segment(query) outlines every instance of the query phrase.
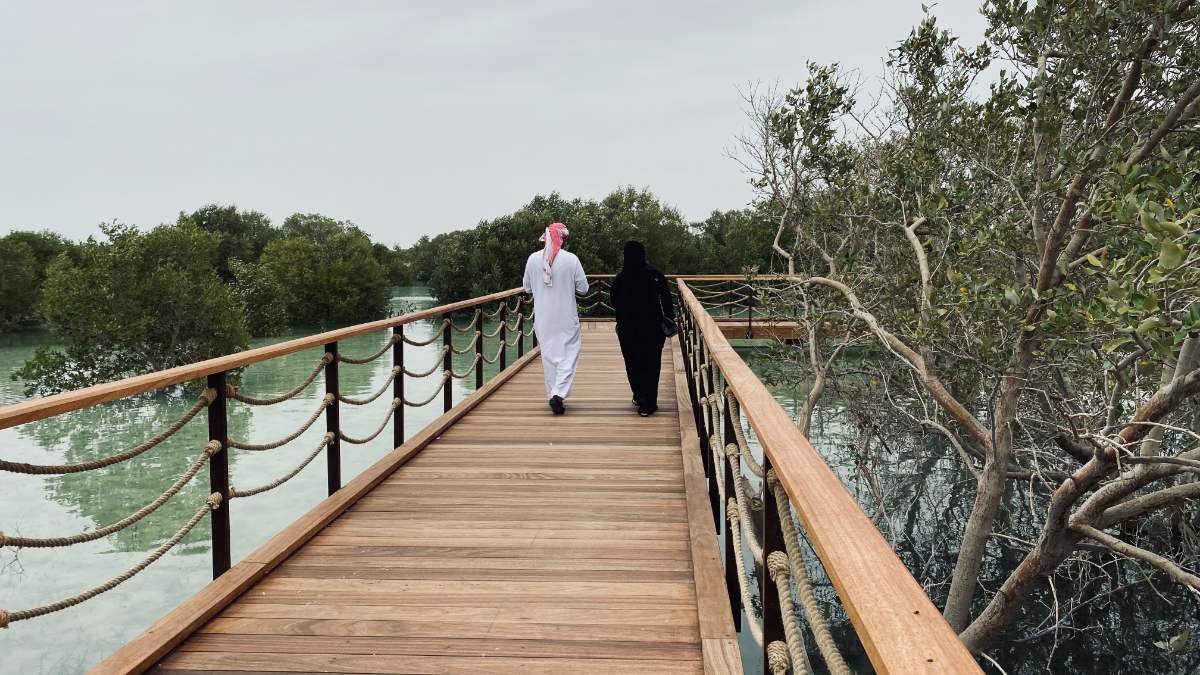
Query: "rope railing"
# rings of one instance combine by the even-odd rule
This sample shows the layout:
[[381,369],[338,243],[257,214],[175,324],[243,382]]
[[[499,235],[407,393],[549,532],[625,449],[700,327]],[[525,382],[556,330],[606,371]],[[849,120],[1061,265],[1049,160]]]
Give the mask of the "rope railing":
[[[695,421],[705,457],[710,501],[718,522],[726,524],[726,579],[735,617],[745,608],[745,628],[762,652],[762,664],[774,674],[813,672],[803,630],[806,625],[826,669],[836,675],[847,675],[850,671],[833,637],[826,609],[815,595],[800,537],[807,536],[816,561],[825,569],[869,658],[880,672],[916,672],[934,669],[938,672],[978,672],[978,666],[871,521],[800,432],[788,414],[730,346],[708,308],[685,282],[679,281],[680,339],[687,383],[697,407]],[[752,451],[747,437],[751,429],[763,450],[761,464]],[[747,555],[760,566],[756,586],[747,569]],[[762,480],[762,496],[754,494],[753,482],[743,472]],[[874,591],[883,582],[889,590],[885,596]],[[868,571],[862,564],[865,557],[873,562]],[[894,621],[899,615],[907,618],[903,625]]]
[[390,352],[394,344],[402,338],[394,333],[380,350],[368,356],[362,357],[350,357],[340,353],[338,355],[338,361],[344,363],[358,365],[362,365],[370,363]]
[[0,628],[5,628],[13,623],[49,614],[75,606],[101,594],[113,589],[139,573],[156,561],[181,541],[199,522],[206,514],[219,508],[223,497],[218,493],[212,493],[201,508],[170,538],[140,562],[116,577],[98,586],[60,601],[26,610],[14,611],[0,610]]
[[481,338],[481,331],[476,331],[470,342],[460,347],[450,347],[452,353],[459,355],[466,354],[474,349],[477,341]]
[[448,347],[443,347],[436,356],[437,360],[430,366],[429,370],[418,372],[414,372],[410,371],[406,368],[403,369],[403,374],[414,378],[424,378],[443,368],[443,364],[442,360],[449,351]]
[[253,443],[232,438],[228,438],[228,446],[249,451],[264,451],[278,448],[298,438],[312,426],[328,407],[332,405],[336,399],[333,394],[326,394],[318,407],[302,425],[295,431],[277,440],[263,443]]
[[16,473],[39,475],[58,475],[76,473],[103,468],[127,461],[147,452],[172,436],[185,426],[202,410],[208,407],[217,396],[217,392],[211,389],[206,389],[192,407],[166,429],[140,445],[118,454],[103,458],[79,463],[56,465],[38,465],[0,460],[0,470]]
[[394,414],[397,408],[404,404],[403,399],[395,398],[391,403],[388,413],[375,431],[366,437],[354,437],[349,435],[344,432],[339,432],[340,439],[352,444],[362,445],[369,442],[381,434]]
[[281,486],[289,481],[297,475],[313,461],[335,438],[333,432],[327,432],[322,438],[321,442],[293,469],[281,477],[259,487],[243,490],[236,489],[232,484],[229,488],[229,495],[231,499],[248,497],[267,492]]
[[384,394],[388,389],[392,387],[394,381],[404,370],[400,367],[393,367],[389,375],[378,389],[372,395],[367,398],[354,398],[339,394],[338,400],[349,405],[359,406],[366,405],[376,400]]
[[448,371],[453,379],[463,379],[474,374],[476,365],[483,359],[481,354],[476,353],[474,358],[469,365],[466,370],[461,373],[452,370]]
[[432,391],[429,397],[419,402],[412,402],[406,398],[403,401],[404,405],[410,407],[422,407],[430,403],[441,393],[442,389],[450,379],[450,374],[444,371],[438,386]]
[[443,320],[437,329],[436,328],[430,338],[426,340],[415,340],[405,335],[402,336],[403,342],[406,344],[419,347],[429,345],[441,339],[440,331],[444,329],[449,323],[449,320]]
[[260,406],[274,405],[291,399],[306,389],[324,370],[326,366],[333,362],[333,354],[326,353],[306,378],[301,383],[289,390],[274,397],[258,398],[245,394],[232,384],[226,384],[226,396],[230,398],[249,405]]
[[183,474],[165,491],[157,498],[134,513],[108,526],[66,537],[35,538],[16,536],[10,536],[0,531],[0,547],[27,548],[48,548],[65,547],[97,540],[125,529],[139,522],[156,511],[164,504],[171,499],[198,474],[215,452],[220,450],[220,442],[211,441],[203,447],[201,454]]
[[[206,388],[177,419],[139,445],[105,457],[75,463],[35,464],[0,459],[0,471],[34,475],[59,475],[98,470],[140,457],[173,437],[204,410],[208,410],[208,441],[159,496],[116,521],[68,536],[20,536],[0,531],[0,546],[14,550],[59,548],[97,541],[142,524],[174,500],[208,468],[210,495],[203,506],[168,539],[130,568],[102,584],[59,601],[19,611],[0,611],[0,627],[73,607],[114,588],[143,571],[186,538],[206,514],[212,514],[212,561],[214,578],[231,569],[229,509],[220,508],[226,499],[243,499],[274,490],[293,480],[325,452],[328,460],[330,495],[341,487],[340,444],[365,444],[377,439],[392,425],[398,447],[404,440],[402,408],[428,406],[440,393],[445,394],[447,409],[451,408],[450,381],[469,376],[446,365],[451,356],[474,352],[470,367],[482,381],[484,362],[503,361],[505,347],[498,343],[494,357],[483,353],[486,339],[501,336],[504,326],[483,332],[483,317],[504,317],[520,327],[532,318],[531,299],[521,297],[519,288],[499,293],[277,343],[176,368],[0,408],[0,428],[8,428],[111,401],[207,379]],[[269,443],[230,438],[228,412],[231,401],[253,406],[270,406],[294,399],[310,389],[324,373],[326,389],[317,406],[295,430]],[[325,428],[318,444],[284,474],[256,487],[240,489],[229,484],[229,460],[233,450],[270,451],[298,440],[325,416]],[[244,391],[234,383],[233,374],[248,365],[321,347],[326,351],[299,382],[280,394],[258,395]],[[395,360],[387,376],[359,398],[340,391],[338,365],[369,365],[392,354]],[[395,390],[385,418],[367,436],[355,437],[342,429],[339,404],[365,406],[381,399],[390,390]],[[435,349],[438,362],[425,372],[414,372],[404,365],[405,346],[425,347],[456,333],[473,333],[468,345],[442,344]],[[391,331],[381,346],[377,341],[369,354],[351,355],[339,352],[339,342],[382,330]],[[429,379],[442,369],[431,396],[417,401],[404,395],[404,376]],[[421,339],[405,336],[404,325],[427,321],[434,334]],[[469,326],[456,325],[450,317],[467,310],[473,312]],[[532,331],[517,331],[513,337],[528,336]]]
[[761,647],[764,641],[762,619],[753,609],[754,605],[743,555],[741,553],[743,542],[738,504],[732,498],[726,501],[726,508],[729,534],[732,538],[735,553],[734,558],[742,606],[746,609],[747,625],[756,644]]

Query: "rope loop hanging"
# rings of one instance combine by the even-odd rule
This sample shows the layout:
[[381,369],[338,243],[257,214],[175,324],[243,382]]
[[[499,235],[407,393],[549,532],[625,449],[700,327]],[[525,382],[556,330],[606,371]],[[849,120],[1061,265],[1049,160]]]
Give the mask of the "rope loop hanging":
[[333,355],[327,352],[319,361],[304,381],[286,392],[274,397],[258,398],[245,394],[231,384],[226,383],[226,397],[249,405],[260,406],[269,406],[291,399],[303,391],[323,372],[324,368],[333,361]]
[[434,363],[430,366],[429,370],[423,371],[418,373],[410,371],[406,368],[402,372],[409,377],[418,378],[423,378],[429,376],[443,367],[443,363],[442,360],[448,352],[448,348],[443,347],[437,355]]
[[463,379],[473,374],[476,365],[481,361],[482,355],[477,353],[471,363],[464,372],[460,373],[451,370],[449,372],[452,377],[456,379]]
[[429,404],[440,394],[442,389],[450,378],[448,372],[443,372],[439,385],[433,390],[429,397],[419,402],[411,402],[406,398],[404,401],[404,405],[411,407],[421,407]]
[[31,475],[56,475],[76,473],[103,468],[132,459],[152,449],[175,434],[193,419],[200,411],[205,409],[216,399],[217,393],[214,389],[208,388],[199,397],[192,407],[166,429],[140,445],[121,453],[104,458],[79,463],[60,465],[40,465],[0,460],[0,470]]
[[362,365],[370,363],[390,352],[391,348],[402,339],[398,334],[392,334],[384,346],[377,352],[368,356],[358,358],[350,357],[340,353],[338,355],[338,361],[349,364]]
[[102,528],[65,537],[35,538],[7,536],[0,531],[0,547],[27,548],[51,548],[64,547],[97,540],[125,529],[139,522],[157,510],[181,491],[199,472],[213,455],[221,449],[220,441],[212,440],[204,446],[200,455],[184,473],[160,496],[134,513],[114,523]]
[[6,628],[12,623],[42,616],[75,606],[114,588],[141,572],[180,542],[200,521],[208,513],[219,508],[222,500],[220,493],[212,493],[201,508],[170,538],[140,562],[116,577],[98,586],[60,601],[28,610],[12,611],[0,610],[0,628]]
[[323,437],[320,443],[303,459],[299,465],[280,478],[261,486],[245,490],[238,490],[232,485],[228,486],[230,498],[243,498],[252,496],[272,490],[284,484],[297,475],[312,462],[315,457],[334,440],[333,432],[327,432]]
[[328,407],[332,405],[335,399],[333,394],[326,394],[318,407],[302,425],[294,432],[280,439],[274,441],[262,443],[251,443],[247,441],[229,438],[228,446],[249,451],[264,451],[278,448],[298,438],[314,424]]
[[361,438],[354,437],[339,431],[339,435],[342,440],[352,444],[366,444],[378,436],[386,428],[396,409],[403,405],[403,401],[397,398],[392,401],[387,414],[378,428],[368,436]]
[[399,376],[402,371],[401,367],[393,367],[389,375],[377,391],[367,398],[354,398],[338,394],[338,400],[349,405],[359,406],[366,405],[376,400],[391,387],[395,379]]
[[461,347],[456,348],[451,346],[450,348],[453,353],[457,355],[465,354],[472,351],[475,347],[476,342],[481,338],[481,332],[476,331],[471,341]]
[[440,331],[444,329],[449,322],[445,319],[443,319],[439,327],[434,330],[430,338],[426,340],[415,340],[410,338],[406,335],[402,335],[402,339],[406,344],[419,347],[429,345],[441,339]]

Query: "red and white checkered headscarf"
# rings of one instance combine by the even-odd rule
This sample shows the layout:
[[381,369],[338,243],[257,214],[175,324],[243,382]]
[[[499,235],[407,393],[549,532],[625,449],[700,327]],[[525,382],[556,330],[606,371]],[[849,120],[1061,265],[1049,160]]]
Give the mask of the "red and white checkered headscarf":
[[562,246],[565,239],[569,235],[569,231],[563,223],[556,222],[549,225],[539,240],[545,243],[542,262],[543,281],[548,286],[552,286],[551,270],[554,260]]

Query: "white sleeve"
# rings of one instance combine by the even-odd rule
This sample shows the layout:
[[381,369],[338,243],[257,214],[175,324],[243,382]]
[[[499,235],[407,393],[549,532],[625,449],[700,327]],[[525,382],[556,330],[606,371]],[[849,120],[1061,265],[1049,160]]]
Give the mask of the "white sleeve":
[[587,278],[580,261],[576,257],[575,274],[575,289],[577,294],[582,295],[588,292],[589,286]]
[[523,289],[525,293],[532,293],[532,283],[530,271],[532,267],[527,260],[523,278]]

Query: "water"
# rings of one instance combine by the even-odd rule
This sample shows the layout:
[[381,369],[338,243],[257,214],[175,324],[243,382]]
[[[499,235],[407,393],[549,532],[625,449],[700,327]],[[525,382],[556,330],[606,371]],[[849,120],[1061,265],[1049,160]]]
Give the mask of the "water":
[[[77,673],[85,671],[205,585],[211,578],[210,532],[207,517],[173,550],[127,583],[78,607],[14,624],[0,633],[0,673]],[[152,501],[193,463],[208,438],[203,412],[175,436],[136,459],[97,471],[46,477],[0,472],[0,529],[10,535],[40,537],[69,535],[110,525]],[[209,493],[206,469],[174,498],[139,524],[97,541],[59,549],[0,549],[0,609],[12,611],[34,607],[79,593],[122,573],[171,536],[197,510]],[[177,391],[115,402],[0,431],[0,456],[7,460],[43,464],[61,464],[108,456],[139,444],[181,416],[195,401],[195,392]],[[323,453],[288,483],[270,492],[231,502],[232,560],[238,561],[320,501],[327,492]],[[230,437],[259,442],[286,436],[308,418],[324,394],[320,378],[290,401],[266,408],[229,402]],[[320,420],[297,440],[271,452],[230,452],[231,484],[246,489],[266,483],[292,470],[321,440],[325,426]],[[239,386],[250,395],[272,395],[288,390],[309,375],[324,352],[319,347],[253,365],[245,370]],[[8,378],[48,337],[42,333],[0,337],[0,405],[24,400],[21,384]],[[339,380],[342,394],[363,399],[378,390],[390,375],[391,360],[386,356],[368,365],[340,364]],[[342,472],[344,484],[393,448],[390,428],[367,445],[342,444]],[[387,393],[367,406],[341,405],[342,430],[362,438],[375,430],[387,413],[391,398]],[[391,333],[380,332],[343,341],[338,348],[348,356],[369,355],[383,347]],[[436,305],[426,288],[403,288],[392,299],[394,311],[410,311]],[[428,406],[406,409],[406,438],[442,414],[442,399],[439,395]],[[405,346],[406,367],[420,373],[435,364],[441,341],[425,347]],[[406,397],[421,400],[435,389],[441,369],[425,379],[406,378]],[[419,341],[433,336],[441,321],[408,324],[405,334]],[[474,376],[454,381],[454,401],[459,401],[474,388]],[[256,341],[252,346],[274,343],[314,332],[301,330]],[[474,354],[454,356],[456,371],[469,369]],[[455,345],[466,345],[471,336],[456,332]],[[486,354],[494,356],[498,342],[488,340]],[[489,379],[499,366],[484,369]],[[517,356],[510,348],[509,363]]]

